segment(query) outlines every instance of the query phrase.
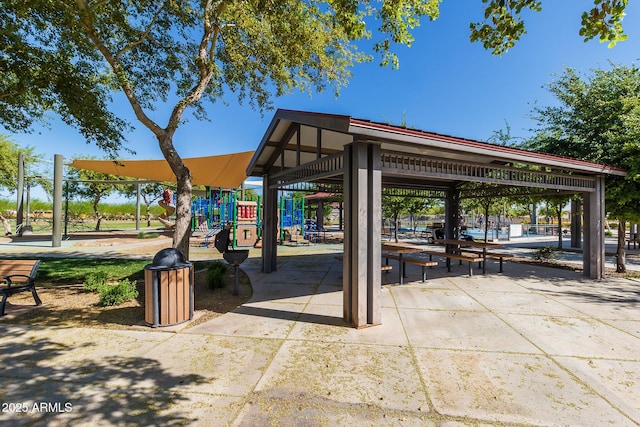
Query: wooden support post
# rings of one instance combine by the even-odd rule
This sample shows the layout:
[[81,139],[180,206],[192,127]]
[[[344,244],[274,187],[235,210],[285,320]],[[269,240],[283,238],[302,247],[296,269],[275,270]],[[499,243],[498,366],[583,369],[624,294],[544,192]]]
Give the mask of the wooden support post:
[[381,305],[380,301],[381,275],[380,265],[381,261],[381,174],[380,149],[379,145],[356,141],[345,146],[344,173],[345,224],[344,243],[343,284],[344,301],[343,314],[345,320],[357,328],[381,324]]
[[571,241],[570,246],[573,248],[580,248],[582,241],[582,204],[580,200],[571,200],[571,223],[570,227],[571,233]]
[[584,217],[585,229],[583,249],[583,274],[593,279],[604,279],[605,250],[604,237],[604,220],[605,216],[604,203],[605,186],[604,185],[604,177],[600,176],[596,178],[596,188],[594,192],[584,193]]
[[269,184],[268,175],[263,176],[263,211],[262,250],[262,272],[267,273],[277,270],[277,246],[278,200],[278,190],[269,188]]

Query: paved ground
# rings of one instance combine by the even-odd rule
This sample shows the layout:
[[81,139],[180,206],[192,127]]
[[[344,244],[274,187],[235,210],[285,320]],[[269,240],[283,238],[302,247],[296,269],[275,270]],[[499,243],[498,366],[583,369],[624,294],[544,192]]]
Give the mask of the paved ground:
[[0,381],[1,423],[9,425],[237,425],[301,425],[305,426],[364,425],[432,426],[499,425],[548,426],[562,425],[611,426],[639,425],[640,414],[640,281],[625,279],[591,281],[569,271],[506,262],[504,274],[497,274],[497,264],[490,264],[487,276],[467,277],[464,265],[449,273],[441,266],[428,270],[429,280],[421,284],[419,269],[409,265],[408,284],[395,286],[396,273],[383,274],[383,325],[362,330],[351,329],[342,320],[341,265],[332,255],[338,246],[317,246],[301,248],[281,248],[277,273],[261,274],[259,258],[250,258],[243,265],[255,288],[251,301],[236,311],[203,324],[174,333],[163,330],[125,331],[72,328],[32,328],[0,322]]

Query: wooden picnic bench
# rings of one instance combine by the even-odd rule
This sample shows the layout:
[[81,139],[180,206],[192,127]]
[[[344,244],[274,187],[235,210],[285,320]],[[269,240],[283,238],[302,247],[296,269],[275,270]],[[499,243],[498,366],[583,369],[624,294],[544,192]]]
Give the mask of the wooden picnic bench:
[[[405,264],[408,263],[420,266],[422,269],[422,282],[425,282],[427,279],[426,268],[429,267],[437,266],[438,262],[430,259],[428,260],[415,257],[403,256],[402,259],[403,264]],[[389,260],[393,260],[400,261],[400,256],[388,253],[383,253],[382,258],[386,260],[385,265],[389,267]],[[402,269],[404,274],[406,272],[406,268],[403,265]],[[403,276],[406,277],[406,274]]]
[[[486,255],[487,258],[498,259],[499,261],[499,272],[502,273],[503,271],[503,260],[515,257],[511,254],[505,253],[487,252]],[[475,250],[462,248],[460,250],[461,253],[469,253],[477,255],[483,256],[483,251],[479,250]]]
[[[392,266],[383,264],[382,266],[381,264],[381,271],[385,271],[387,272],[392,270]],[[343,261],[343,257],[341,256],[335,256],[334,259],[341,262]]]
[[633,248],[635,251],[637,243],[640,243],[640,239],[636,238],[628,238],[630,239],[626,239],[627,245],[627,249],[629,250],[631,249],[631,245],[633,242]]
[[438,256],[447,259],[447,266],[448,272],[451,272],[451,264],[450,260],[453,259],[459,260],[461,266],[463,261],[468,261],[469,269],[469,276],[473,276],[473,263],[478,262],[483,262],[484,258],[481,256],[471,256],[458,253],[452,253],[440,251],[422,251],[422,253],[429,255],[429,258],[431,261],[433,256]]
[[31,291],[33,297],[37,306],[42,304],[42,303],[36,292],[35,285],[35,277],[41,260],[0,260],[0,276],[2,279],[2,283],[0,283],[0,291],[2,294],[2,299],[0,305],[0,316],[5,316],[5,306],[7,298],[12,295],[24,291]]

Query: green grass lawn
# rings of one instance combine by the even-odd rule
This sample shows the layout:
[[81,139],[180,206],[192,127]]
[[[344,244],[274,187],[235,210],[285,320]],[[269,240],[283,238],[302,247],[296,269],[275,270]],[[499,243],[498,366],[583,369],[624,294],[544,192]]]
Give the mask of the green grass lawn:
[[[96,258],[44,258],[41,263],[37,275],[37,283],[39,286],[46,285],[50,286],[83,284],[86,278],[89,274],[103,271],[107,273],[110,281],[117,281],[125,279],[134,280],[140,280],[144,278],[144,267],[150,262],[146,260],[101,259]],[[202,268],[203,262],[196,262],[194,266],[197,269]]]
[[[136,226],[135,220],[101,220],[100,231],[134,231]],[[91,219],[85,219],[81,220],[71,220],[65,225],[68,233],[78,232],[95,231],[96,220]],[[51,234],[52,230],[52,219],[37,219],[29,221],[33,234]],[[152,229],[156,229],[162,232],[163,226],[160,222],[155,220],[151,221],[151,226],[148,228],[146,220],[140,220],[140,228],[145,230]],[[15,230],[15,220],[9,220],[13,230]],[[63,222],[62,227],[64,231],[65,224]]]
[[138,280],[144,278],[144,266],[150,261],[144,260],[101,259],[93,258],[44,258],[41,263],[37,275],[37,282],[41,285],[45,284],[50,285],[71,285],[84,283],[86,277],[91,273],[106,272],[110,280],[116,281],[124,279]]

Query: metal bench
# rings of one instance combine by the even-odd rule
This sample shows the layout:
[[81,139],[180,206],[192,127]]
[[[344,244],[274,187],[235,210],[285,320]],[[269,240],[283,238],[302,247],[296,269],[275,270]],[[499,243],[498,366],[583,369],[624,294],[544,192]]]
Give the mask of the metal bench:
[[2,299],[0,305],[0,316],[5,316],[5,305],[8,297],[16,293],[30,290],[37,306],[41,305],[42,303],[35,289],[35,277],[41,260],[0,260],[0,275],[2,278],[2,282],[0,285],[0,291],[2,295]]

